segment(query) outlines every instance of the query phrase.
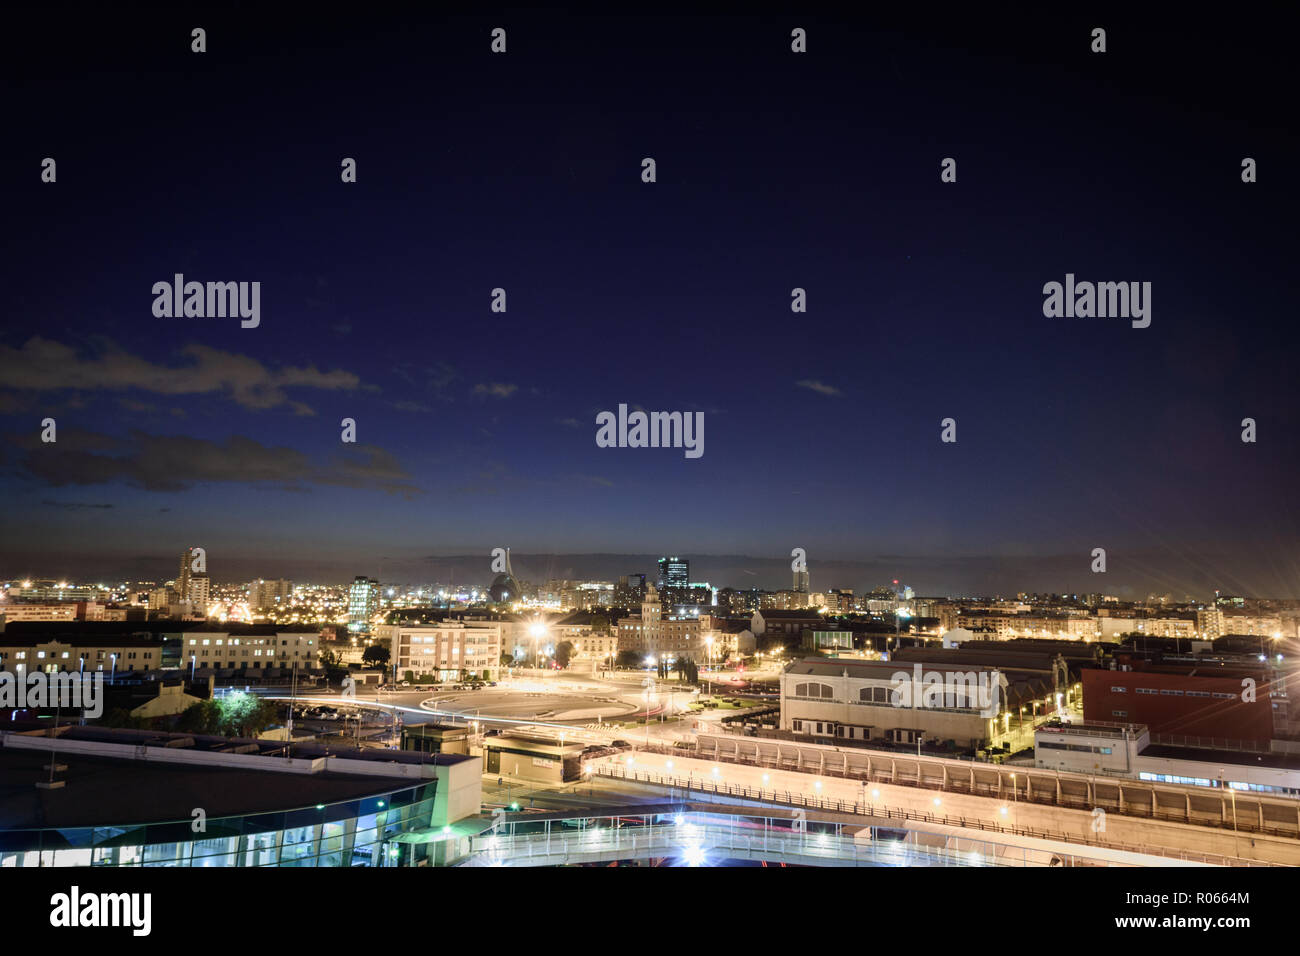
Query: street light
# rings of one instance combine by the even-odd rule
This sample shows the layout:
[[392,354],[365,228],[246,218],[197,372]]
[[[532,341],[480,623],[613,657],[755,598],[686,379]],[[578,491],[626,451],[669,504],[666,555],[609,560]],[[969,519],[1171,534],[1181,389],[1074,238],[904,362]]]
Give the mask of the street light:
[[535,618],[533,623],[529,627],[529,634],[534,638],[534,666],[540,669],[540,664],[539,649],[540,639],[545,636],[546,628],[539,620]]
[[713,655],[712,651],[713,645],[713,637],[709,636],[705,638],[706,650],[706,661],[708,665],[708,672],[711,676],[707,678],[709,689],[711,695],[711,678]]
[[115,684],[115,670],[117,654],[112,652],[111,657],[111,672],[110,683],[111,685]]

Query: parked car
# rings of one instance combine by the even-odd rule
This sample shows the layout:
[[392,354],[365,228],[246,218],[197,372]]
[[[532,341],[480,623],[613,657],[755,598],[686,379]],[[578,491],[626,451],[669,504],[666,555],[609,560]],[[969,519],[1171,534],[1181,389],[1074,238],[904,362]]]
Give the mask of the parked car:
[[624,740],[614,740],[610,745],[613,749],[622,750],[631,749],[632,745],[628,742]]

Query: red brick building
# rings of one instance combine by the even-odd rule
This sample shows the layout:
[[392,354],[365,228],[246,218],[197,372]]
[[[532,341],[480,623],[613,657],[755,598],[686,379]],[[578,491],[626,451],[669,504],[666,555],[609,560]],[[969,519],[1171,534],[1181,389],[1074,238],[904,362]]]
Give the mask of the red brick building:
[[[1274,702],[1270,696],[1269,674],[1263,669],[1210,665],[1154,665],[1137,659],[1131,662],[1132,670],[1085,669],[1081,672],[1085,720],[1148,724],[1151,733],[1261,742],[1265,743],[1274,737]],[[1246,679],[1254,681],[1253,700],[1243,700]]]

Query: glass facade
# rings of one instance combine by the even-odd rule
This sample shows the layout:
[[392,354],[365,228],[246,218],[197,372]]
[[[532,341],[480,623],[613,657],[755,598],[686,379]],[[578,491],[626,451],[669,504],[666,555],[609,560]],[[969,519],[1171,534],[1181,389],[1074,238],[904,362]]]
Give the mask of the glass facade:
[[19,829],[0,831],[0,867],[61,866],[248,867],[267,866],[328,867],[432,865],[435,843],[405,842],[396,837],[431,827],[437,781],[429,781],[419,785],[359,799],[290,810],[207,819],[201,832],[194,832],[198,822],[189,820],[106,827]]
[[349,596],[348,631],[353,634],[369,634],[371,625],[371,619],[379,607],[379,596],[380,586],[378,581],[374,579],[358,576],[350,587]]

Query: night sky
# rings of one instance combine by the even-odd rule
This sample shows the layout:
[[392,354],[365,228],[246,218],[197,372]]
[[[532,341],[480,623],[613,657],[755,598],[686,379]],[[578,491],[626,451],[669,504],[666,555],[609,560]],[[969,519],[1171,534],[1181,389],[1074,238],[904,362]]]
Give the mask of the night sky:
[[[717,585],[787,587],[790,548],[807,548],[814,587],[874,587],[902,566],[919,594],[1058,589],[1300,597],[1297,361],[1295,80],[1289,34],[1257,10],[1239,22],[982,16],[846,21],[822,13],[714,19],[669,11],[641,19],[506,9],[484,15],[268,13],[251,4],[221,14],[53,9],[12,19],[5,37],[4,318],[0,331],[0,431],[3,435],[0,576],[171,576],[183,547],[204,545],[214,578],[374,574],[387,580],[439,580],[448,555],[482,555],[501,545],[529,555],[682,553]],[[1152,325],[1135,330],[1125,318],[1044,318],[1042,286],[1069,273],[1081,280],[1152,282]],[[705,414],[705,451],[597,448],[595,416],[619,405]],[[261,327],[243,330],[237,318],[154,318],[152,286],[180,272],[190,281],[261,281]],[[516,569],[536,576],[568,569],[606,577],[653,568],[556,557]],[[1093,547],[1108,549],[1107,575],[1088,573]],[[1108,29],[1106,54],[1088,52],[1092,27]],[[190,53],[192,27],[207,29],[208,53]],[[808,30],[808,54],[789,51],[794,26]],[[791,314],[791,288],[807,289],[808,313]],[[357,445],[339,442],[343,417],[357,420]],[[507,29],[508,53],[489,52],[494,26]],[[57,184],[39,181],[43,157],[57,159]],[[342,158],[357,159],[358,183],[340,182]],[[940,183],[942,158],[957,159],[958,182]],[[940,443],[942,418],[956,418],[958,442]],[[1242,418],[1257,419],[1258,443],[1240,441]],[[39,442],[44,417],[57,419],[58,442]],[[494,287],[507,290],[508,312],[489,311]],[[1246,156],[1258,160],[1258,183],[1240,181]],[[641,182],[642,158],[656,159],[658,182]],[[818,566],[847,561],[832,581]]]

